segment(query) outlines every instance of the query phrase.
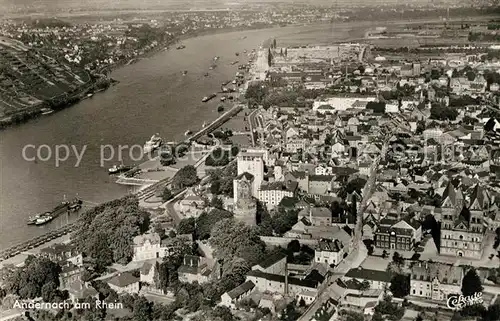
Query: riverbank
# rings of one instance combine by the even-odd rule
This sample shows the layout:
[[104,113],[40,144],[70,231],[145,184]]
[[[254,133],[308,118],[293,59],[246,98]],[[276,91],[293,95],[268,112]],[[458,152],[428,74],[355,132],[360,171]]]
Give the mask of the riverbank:
[[48,114],[62,110],[72,106],[94,94],[105,90],[118,82],[110,77],[101,77],[96,80],[89,86],[80,88],[77,93],[73,93],[71,97],[65,97],[56,101],[57,100],[50,101],[46,101],[34,107],[30,110],[24,110],[18,113],[6,117],[0,120],[0,130],[6,129],[10,127],[23,124],[29,121],[43,116],[48,110]]

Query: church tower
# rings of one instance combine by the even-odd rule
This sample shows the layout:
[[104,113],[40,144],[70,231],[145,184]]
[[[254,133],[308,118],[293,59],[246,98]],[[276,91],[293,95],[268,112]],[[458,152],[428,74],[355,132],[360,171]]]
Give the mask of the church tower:
[[256,201],[252,196],[252,190],[254,182],[254,176],[248,173],[249,172],[244,172],[237,177],[233,182],[234,192],[234,217],[237,221],[242,222],[248,226],[255,226],[257,222],[256,221],[257,206]]

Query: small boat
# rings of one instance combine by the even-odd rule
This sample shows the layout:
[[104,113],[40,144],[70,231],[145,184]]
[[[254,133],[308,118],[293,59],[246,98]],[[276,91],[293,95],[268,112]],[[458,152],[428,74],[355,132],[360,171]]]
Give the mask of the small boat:
[[230,81],[226,81],[224,82],[220,85],[225,86],[230,83]]
[[242,52],[247,53],[247,50],[246,49]]
[[93,95],[93,93],[90,93],[86,95],[88,96],[86,97],[91,98]]
[[234,61],[230,64],[233,65],[235,65],[239,63],[239,61]]
[[221,58],[219,56],[215,56],[217,57],[214,57],[214,61],[216,61]]
[[40,225],[43,225],[53,220],[54,218],[54,216],[47,214],[48,215],[44,215],[36,219],[35,223],[33,224],[38,226]]
[[205,73],[204,76],[207,77],[209,76],[209,73]]
[[185,49],[185,45],[180,45],[175,48],[178,50]]
[[233,79],[232,84],[236,84],[237,82],[238,81],[234,80]]
[[187,130],[185,133],[185,136],[191,135],[192,133],[192,131],[191,130]]
[[144,154],[147,154],[155,150],[161,146],[162,142],[162,140],[158,133],[154,135],[144,144],[143,150]]
[[220,99],[222,103],[223,102],[226,100],[226,96],[222,96]]
[[212,99],[216,97],[216,96],[215,92],[214,94],[212,94],[208,96],[203,97],[202,102],[207,102]]
[[109,174],[115,174],[127,171],[128,171],[132,168],[129,166],[127,166],[123,164],[119,165],[114,165],[110,168],[108,170]]
[[34,215],[36,216],[32,216],[27,219],[27,224],[30,225],[35,225],[38,219],[43,218],[41,217],[47,216],[51,214],[51,212],[45,212],[45,213]]
[[55,111],[49,108],[43,108],[41,109],[42,115],[48,115],[54,112]]
[[206,125],[206,121],[204,121],[202,125],[202,128],[205,128],[207,124]]
[[183,76],[185,76],[188,72],[189,71],[185,70],[183,72]]

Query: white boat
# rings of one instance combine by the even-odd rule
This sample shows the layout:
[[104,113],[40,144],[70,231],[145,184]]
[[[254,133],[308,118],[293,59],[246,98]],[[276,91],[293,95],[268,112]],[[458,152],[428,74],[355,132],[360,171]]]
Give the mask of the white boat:
[[48,115],[54,112],[55,111],[49,108],[42,108],[41,111],[42,111],[42,115]]
[[147,154],[155,150],[161,146],[162,142],[162,140],[158,133],[154,135],[145,143],[143,148],[144,154]]
[[207,124],[206,125],[206,121],[204,121],[202,125],[202,128],[205,128]]
[[47,223],[53,219],[53,216],[48,215],[44,215],[36,219],[35,224],[36,225],[42,225],[46,223]]
[[185,133],[185,136],[191,135],[192,133],[192,131],[191,130],[187,130]]
[[88,96],[86,97],[91,98],[93,95],[93,93],[90,93],[86,95]]

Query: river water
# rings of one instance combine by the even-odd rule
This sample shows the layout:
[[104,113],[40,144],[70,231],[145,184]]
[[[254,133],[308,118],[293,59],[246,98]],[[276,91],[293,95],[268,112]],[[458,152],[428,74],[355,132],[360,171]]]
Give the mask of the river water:
[[[200,128],[203,122],[217,118],[217,100],[205,104],[200,102],[202,97],[218,90],[222,82],[232,79],[237,71],[237,65],[229,64],[235,60],[246,62],[248,58],[240,52],[254,48],[274,37],[285,44],[326,42],[355,36],[349,32],[331,34],[331,26],[292,27],[217,34],[188,39],[182,43],[187,47],[183,50],[174,50],[163,51],[134,64],[122,67],[112,73],[112,77],[118,80],[120,84],[64,110],[0,132],[0,250],[60,226],[75,217],[60,217],[44,227],[26,226],[26,219],[30,216],[50,209],[63,199],[65,194],[69,199],[78,196],[88,202],[99,203],[119,197],[127,193],[127,187],[116,184],[106,171],[108,167],[118,162],[116,158],[102,166],[100,161],[101,145],[111,145],[117,150],[119,146],[142,145],[153,133],[158,133],[167,140],[181,140],[186,130]],[[56,145],[74,146],[79,153],[86,148],[79,166],[75,167],[77,158],[72,150],[67,161],[56,166],[54,158],[48,160],[26,161],[22,155],[23,147],[28,145],[48,145],[53,151]],[[215,56],[221,56],[216,69],[208,71]],[[123,148],[124,162],[129,164],[128,150]],[[31,146],[26,155],[32,157],[34,152]],[[42,158],[48,154],[45,146],[41,154]],[[320,34],[320,38],[310,37],[312,33]],[[187,76],[182,76],[183,69],[188,71]],[[234,56],[236,51],[241,53],[239,57]],[[209,71],[209,77],[203,77]]]

